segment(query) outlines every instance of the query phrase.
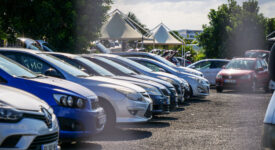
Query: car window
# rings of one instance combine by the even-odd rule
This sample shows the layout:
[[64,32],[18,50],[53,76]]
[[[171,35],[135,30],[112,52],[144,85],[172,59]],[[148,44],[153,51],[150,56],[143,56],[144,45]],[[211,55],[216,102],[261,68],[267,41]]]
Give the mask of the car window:
[[261,68],[262,68],[262,65],[260,61],[258,59],[256,62],[256,69]]
[[162,69],[162,68],[156,65],[149,62],[140,61],[139,63],[151,69],[155,72],[159,72],[164,69]]
[[221,68],[228,63],[225,61],[212,61],[211,64],[210,68],[212,69]]
[[204,61],[199,63],[198,63],[193,66],[195,66],[194,69],[209,69],[211,64],[211,62],[209,61]]
[[263,68],[265,69],[269,68],[268,67],[267,63],[265,59],[260,60],[261,63]]

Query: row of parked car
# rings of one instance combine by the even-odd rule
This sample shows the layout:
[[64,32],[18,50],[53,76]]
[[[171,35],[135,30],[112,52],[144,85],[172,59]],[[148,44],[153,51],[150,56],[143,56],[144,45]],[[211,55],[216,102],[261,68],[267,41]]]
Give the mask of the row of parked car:
[[[111,130],[118,123],[130,123],[145,122],[151,119],[153,115],[158,115],[170,113],[186,100],[192,97],[204,97],[208,95],[210,86],[208,80],[204,78],[202,73],[193,69],[183,67],[179,67],[157,55],[148,53],[130,58],[126,53],[108,54],[86,54],[76,55],[63,53],[49,52],[42,51],[39,44],[35,43],[30,46],[24,45],[25,48],[0,48],[0,80],[1,84],[0,89],[0,148],[33,149],[56,149],[58,143],[64,143],[86,139],[91,137],[100,132]],[[151,69],[152,67],[144,65],[140,60],[145,56],[151,58],[153,62],[161,66],[159,70]],[[22,39],[25,41],[29,39]]]

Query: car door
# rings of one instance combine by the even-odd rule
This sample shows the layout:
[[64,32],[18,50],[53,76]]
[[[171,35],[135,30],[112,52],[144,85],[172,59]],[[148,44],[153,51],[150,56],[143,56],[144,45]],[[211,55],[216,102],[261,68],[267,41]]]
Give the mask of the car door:
[[268,84],[269,84],[270,78],[268,70],[268,66],[266,60],[264,59],[260,59],[262,60],[258,60],[261,62],[263,69],[262,76],[262,80],[263,78],[262,82],[264,85],[264,86]]
[[190,68],[195,69],[203,73],[204,77],[210,81],[211,83],[211,75],[210,70],[211,62],[207,60],[205,61],[203,61],[199,62],[192,67]]
[[255,70],[256,76],[256,82],[258,87],[263,87],[264,83],[265,85],[265,81],[266,79],[264,78],[267,78],[266,74],[267,70],[266,71],[262,65],[261,61],[258,59],[256,62],[256,66]]

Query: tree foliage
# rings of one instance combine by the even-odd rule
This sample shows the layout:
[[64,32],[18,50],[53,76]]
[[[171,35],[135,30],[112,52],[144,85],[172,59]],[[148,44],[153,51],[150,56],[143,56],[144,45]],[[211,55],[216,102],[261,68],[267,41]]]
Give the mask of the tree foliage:
[[[149,31],[149,30],[146,26],[146,25],[141,23],[139,19],[138,19],[134,13],[130,12],[128,12],[127,17],[131,19],[127,20],[130,21],[131,24],[144,35],[146,35]],[[137,24],[139,25],[136,25]]]
[[35,39],[39,39],[46,38],[48,42],[58,49],[62,51],[79,52],[86,49],[91,41],[96,40],[99,35],[99,31],[103,21],[105,20],[105,14],[109,9],[112,2],[111,0],[38,0],[0,0],[0,21],[2,24],[0,27],[0,36],[2,31],[11,37],[16,36],[20,36],[29,37]]
[[259,13],[258,1],[254,0],[250,0],[243,2],[242,6],[238,5],[235,0],[229,0],[228,4],[224,4],[218,7],[218,10],[212,9],[208,15],[209,21],[210,19],[209,25],[203,25],[203,33],[199,35],[198,39],[200,44],[205,50],[206,57],[211,58],[231,58],[235,56],[242,56],[246,50],[253,49],[266,49],[266,44],[265,40],[266,32],[265,19],[263,15]]

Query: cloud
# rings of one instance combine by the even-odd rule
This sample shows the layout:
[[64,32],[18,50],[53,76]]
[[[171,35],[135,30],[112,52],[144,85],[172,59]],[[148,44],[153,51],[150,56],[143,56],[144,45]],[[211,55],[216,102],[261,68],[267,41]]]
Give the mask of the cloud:
[[[202,29],[202,24],[208,24],[209,21],[207,16],[211,8],[212,9],[217,9],[219,5],[224,4],[222,3],[227,3],[227,0],[114,0],[114,5],[113,3],[112,9],[118,9],[125,13],[132,12],[136,15],[141,22],[145,24],[151,29],[157,25],[162,22],[170,28],[174,30],[179,29]],[[275,1],[273,0],[260,0],[259,2],[261,7],[260,11],[267,17],[274,17],[275,11],[274,7]],[[244,0],[237,0],[240,5]]]

